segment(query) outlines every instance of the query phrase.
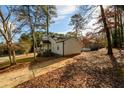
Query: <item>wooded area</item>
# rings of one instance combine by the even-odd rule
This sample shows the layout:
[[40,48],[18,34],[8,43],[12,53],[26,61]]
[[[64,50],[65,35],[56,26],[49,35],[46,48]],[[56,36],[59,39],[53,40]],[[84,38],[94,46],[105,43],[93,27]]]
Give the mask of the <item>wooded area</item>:
[[[55,5],[23,5],[15,6],[8,5],[6,6],[0,6],[0,42],[1,40],[0,47],[0,57],[8,56],[9,60],[9,66],[6,67],[8,68],[14,66],[18,65],[18,61],[17,56],[20,55],[24,55],[28,57],[28,54],[33,53],[33,59],[31,59],[31,64],[36,64],[38,61],[38,57],[41,57],[41,47],[43,47],[42,41],[44,36],[50,37],[60,41],[65,39],[66,40],[70,38],[76,38],[80,43],[82,48],[79,50],[83,51],[84,48],[89,49],[90,47],[91,52],[95,50],[96,53],[98,50],[103,48],[107,50],[106,55],[113,59],[112,63],[111,63],[113,67],[115,72],[116,72],[121,69],[120,63],[123,64],[124,59],[123,61],[124,56],[123,52],[124,48],[124,6],[122,5],[111,5],[107,6],[99,5],[79,5],[78,10],[75,14],[70,17],[70,23],[68,23],[68,27],[69,25],[73,30],[73,31],[62,34],[54,32],[51,32],[49,29],[52,24],[56,23],[55,17],[56,19],[58,15],[57,8]],[[48,41],[46,44],[45,50],[46,49],[44,53],[45,57],[53,56],[60,56],[51,52],[50,46]],[[92,32],[87,32],[84,36],[83,31],[84,31],[91,28],[87,27],[87,24],[92,20],[94,19],[98,20],[92,25],[96,27],[94,28]],[[115,58],[115,61],[114,59],[114,55],[116,55],[113,51],[113,49],[118,49],[122,59],[122,62],[118,63]],[[95,19],[93,15],[97,9],[98,11],[99,9],[98,15],[95,15]],[[1,70],[7,69],[5,68],[1,68]],[[59,47],[56,48],[59,49]],[[2,64],[3,65],[1,62],[0,65]]]

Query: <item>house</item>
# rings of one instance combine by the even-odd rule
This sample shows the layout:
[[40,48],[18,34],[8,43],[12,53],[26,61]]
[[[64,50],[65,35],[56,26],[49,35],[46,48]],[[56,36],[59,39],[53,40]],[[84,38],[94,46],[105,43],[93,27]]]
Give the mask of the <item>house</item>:
[[50,36],[46,36],[44,37],[43,38],[43,39],[41,43],[42,45],[42,50],[45,51],[48,49],[52,50],[50,51],[52,52],[59,55],[63,56],[76,54],[81,53],[81,45],[79,41],[77,40],[79,39],[73,38],[65,38],[67,39],[63,38],[59,39],[61,38],[51,38]]

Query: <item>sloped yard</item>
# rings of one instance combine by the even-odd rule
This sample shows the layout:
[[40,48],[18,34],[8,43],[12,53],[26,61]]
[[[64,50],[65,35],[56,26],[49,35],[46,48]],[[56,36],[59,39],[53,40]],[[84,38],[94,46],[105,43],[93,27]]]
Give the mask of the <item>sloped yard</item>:
[[23,62],[24,60],[21,61],[21,63],[19,63],[10,67],[0,70],[0,85],[1,89],[3,86],[4,88],[7,87],[13,87],[18,85],[19,84],[31,79],[36,77],[38,76],[46,73],[62,66],[62,65],[63,64],[59,65],[60,63],[64,63],[64,60],[68,59],[68,57],[39,57],[38,56],[37,61],[33,62],[31,61],[27,62]]
[[[114,50],[114,56],[110,56],[106,55],[106,49],[102,49],[98,51],[88,52],[82,52],[82,54],[78,56],[72,58],[76,61],[76,62],[69,64],[68,64],[63,67],[57,69],[53,71],[49,71],[48,73],[42,75],[18,85],[19,86],[15,86],[19,88],[26,87],[32,87],[30,88],[37,87],[48,87],[46,88],[53,87],[124,87],[124,50],[122,50],[122,54],[121,56],[119,50],[115,49]],[[113,70],[113,65],[110,63],[117,61],[119,64],[120,69],[116,70],[118,71]]]

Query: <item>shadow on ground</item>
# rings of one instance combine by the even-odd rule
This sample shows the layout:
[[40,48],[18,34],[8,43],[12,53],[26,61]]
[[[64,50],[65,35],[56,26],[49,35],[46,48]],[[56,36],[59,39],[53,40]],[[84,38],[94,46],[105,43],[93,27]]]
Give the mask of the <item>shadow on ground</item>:
[[77,55],[70,55],[72,56],[59,57],[61,56],[57,57],[59,56],[51,57],[37,57],[37,60],[36,61],[32,61],[29,66],[29,70],[35,70],[36,69],[45,67],[59,62],[65,60],[69,58],[71,58]]
[[[120,88],[124,87],[124,73],[123,68],[124,70],[124,65],[123,61],[121,64],[118,60],[117,54],[116,57],[112,56],[108,56],[103,54],[98,56],[99,55],[94,53],[96,52],[91,53],[87,53],[90,55],[85,55],[85,53],[78,58],[78,57],[73,57],[74,60],[77,60],[77,62],[70,64],[65,65],[67,66],[62,67],[51,72],[49,72],[43,75],[36,77],[33,79],[23,83],[23,84],[18,85],[17,87],[31,87],[31,88],[35,87],[53,88],[58,87],[58,88],[62,87],[69,88],[85,88],[83,87],[92,88],[108,88],[106,87],[113,88]],[[118,67],[115,69],[116,66]],[[115,62],[116,64],[115,66]],[[83,56],[84,55],[86,56]]]
[[[62,76],[60,76],[59,81],[60,82],[64,84],[64,87],[97,87],[95,88],[104,87],[112,87],[116,88],[120,87],[124,87],[124,77],[123,73],[122,68],[124,68],[124,65],[120,64],[122,65],[118,64],[118,63],[115,57],[113,56],[109,56],[111,63],[113,63],[112,66],[109,66],[110,64],[108,66],[104,67],[99,67],[99,63],[96,64],[84,59],[80,60],[78,60],[79,63],[78,64],[76,63],[66,66],[66,67],[63,72]],[[90,63],[84,62],[84,61],[84,60],[89,62]],[[66,83],[69,83],[69,86],[67,86],[68,84]],[[116,67],[114,66],[118,66],[118,68]],[[76,83],[78,82],[80,81],[80,83]],[[72,82],[73,80],[73,84]]]

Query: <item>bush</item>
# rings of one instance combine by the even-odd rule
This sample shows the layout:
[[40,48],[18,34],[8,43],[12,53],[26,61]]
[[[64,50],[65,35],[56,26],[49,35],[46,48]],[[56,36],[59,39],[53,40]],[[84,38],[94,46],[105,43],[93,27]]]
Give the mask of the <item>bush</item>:
[[45,57],[49,57],[54,56],[56,55],[50,51],[52,50],[45,50],[47,51],[43,52],[43,56]]
[[20,46],[21,48],[19,52],[23,54],[26,54],[30,52],[32,45],[30,42],[24,42],[24,41],[20,43]]

